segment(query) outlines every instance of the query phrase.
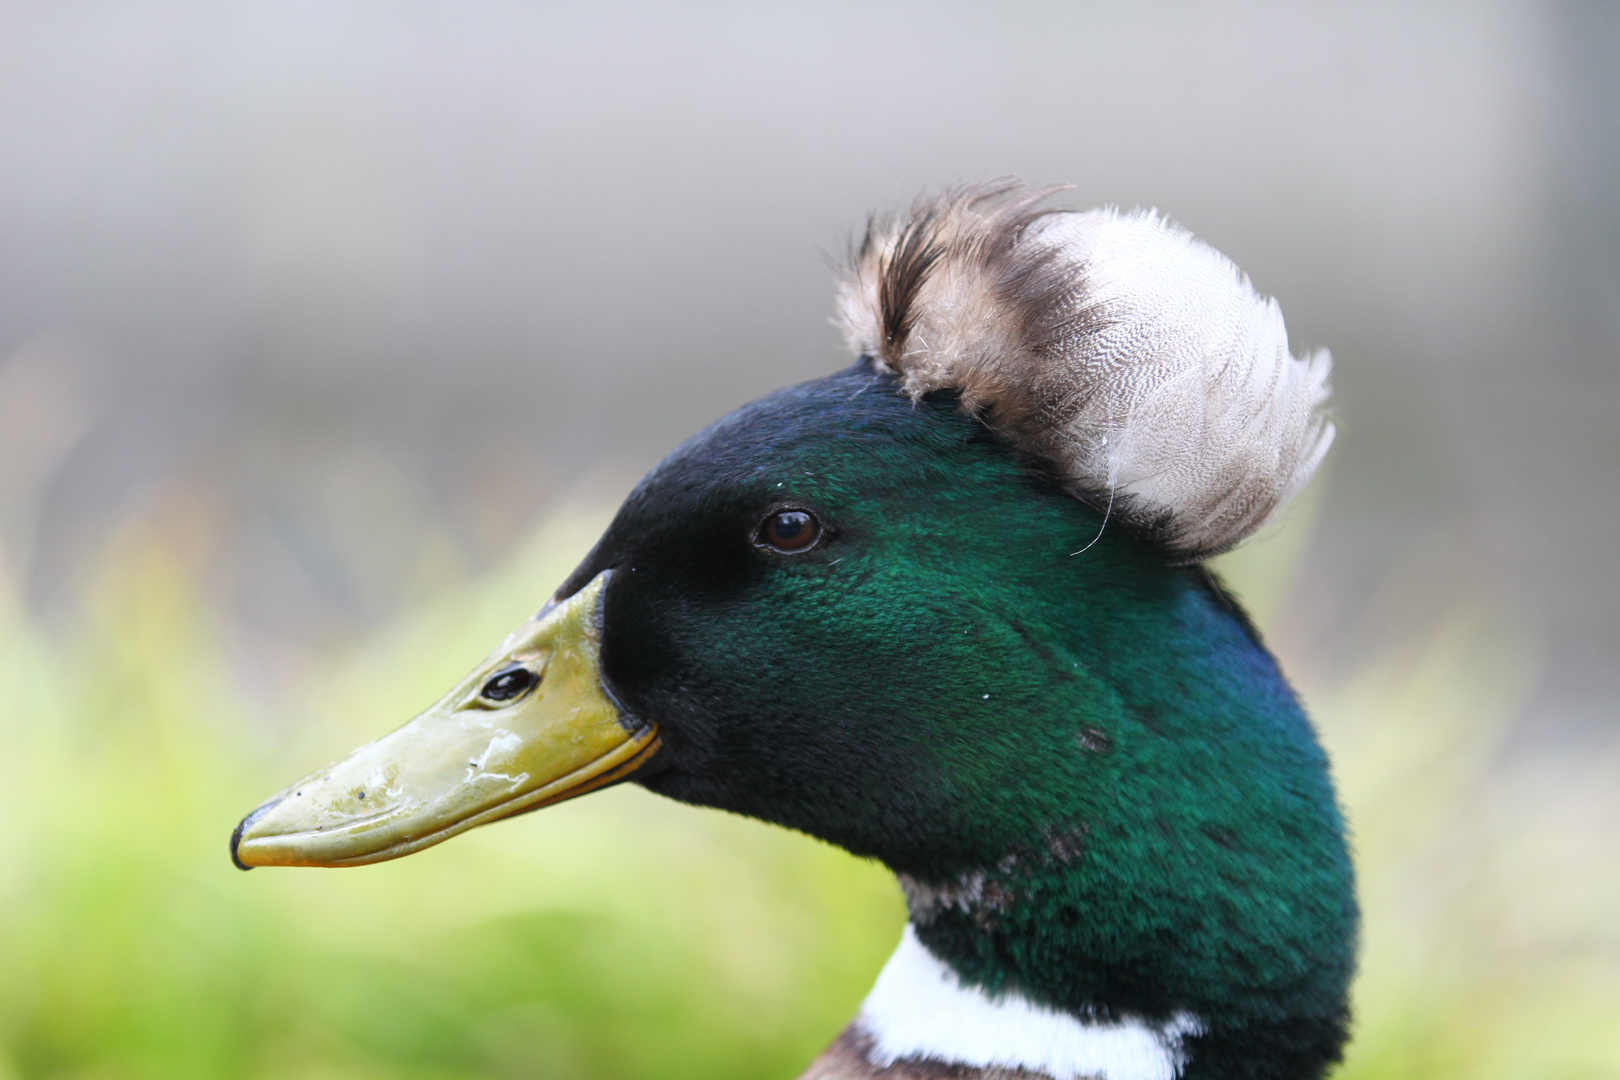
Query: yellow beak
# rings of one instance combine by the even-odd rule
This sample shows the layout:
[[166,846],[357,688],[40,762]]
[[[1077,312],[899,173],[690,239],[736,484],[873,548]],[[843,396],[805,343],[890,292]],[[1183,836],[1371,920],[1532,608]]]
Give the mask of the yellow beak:
[[599,670],[599,601],[609,572],[604,572],[573,596],[529,621],[437,704],[401,728],[276,795],[246,817],[232,836],[231,855],[238,866],[348,866],[383,861],[415,852],[471,828],[576,796],[628,777],[655,755],[660,745],[656,726],[624,717],[602,689]]

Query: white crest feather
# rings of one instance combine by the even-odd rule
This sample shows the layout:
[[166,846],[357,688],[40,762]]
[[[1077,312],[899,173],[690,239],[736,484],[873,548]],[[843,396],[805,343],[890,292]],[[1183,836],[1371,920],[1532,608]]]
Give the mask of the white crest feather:
[[961,405],[1053,469],[1074,493],[1191,562],[1224,551],[1248,536],[1309,479],[1331,443],[1334,428],[1324,415],[1330,362],[1326,351],[1293,358],[1278,304],[1258,293],[1231,260],[1152,212],[1064,211],[1037,206],[1052,190],[1036,191],[1007,181],[951,192],[917,206],[905,221],[874,222],[841,288],[840,316],[850,347],[890,368],[913,396],[951,387],[961,392]]

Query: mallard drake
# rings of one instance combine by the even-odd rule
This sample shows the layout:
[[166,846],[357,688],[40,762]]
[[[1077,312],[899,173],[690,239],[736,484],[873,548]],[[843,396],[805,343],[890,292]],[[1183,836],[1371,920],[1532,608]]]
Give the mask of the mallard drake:
[[858,1014],[806,1078],[1312,1078],[1339,1060],[1359,917],[1344,830],[1325,755],[1300,704],[1252,625],[1203,562],[1251,534],[1309,477],[1330,443],[1326,355],[1292,356],[1280,311],[1224,257],[1154,214],[1048,209],[1045,192],[1006,182],[953,191],[871,224],[841,283],[840,317],[857,360],[848,370],[760,398],[679,446],[634,489],[599,542],[548,603],[436,705],[399,730],[293,785],[246,816],[230,840],[237,865],[349,866],[401,857],[477,826],[627,780],[684,803],[721,808],[809,833],[893,869],[906,896],[911,921]]

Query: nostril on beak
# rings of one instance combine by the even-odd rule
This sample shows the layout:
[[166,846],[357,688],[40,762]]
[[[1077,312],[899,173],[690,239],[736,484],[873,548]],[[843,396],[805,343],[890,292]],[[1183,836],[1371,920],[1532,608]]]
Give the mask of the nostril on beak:
[[517,699],[532,689],[540,680],[540,676],[529,668],[521,664],[512,664],[491,675],[480,691],[480,696],[489,701],[503,703]]

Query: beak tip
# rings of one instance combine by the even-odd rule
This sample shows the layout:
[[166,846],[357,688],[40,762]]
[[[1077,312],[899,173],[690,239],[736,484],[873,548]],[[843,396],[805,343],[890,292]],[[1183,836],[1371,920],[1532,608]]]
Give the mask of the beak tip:
[[230,843],[230,855],[232,863],[239,869],[245,871],[254,868],[242,862],[238,854],[238,849],[245,825],[246,819],[244,821],[238,824],[231,834]]
[[278,796],[258,807],[241,820],[232,832],[230,840],[230,855],[232,863],[239,869],[245,871],[253,869],[255,865],[244,862],[240,856],[240,846],[245,832],[260,818],[280,802],[282,798]]

